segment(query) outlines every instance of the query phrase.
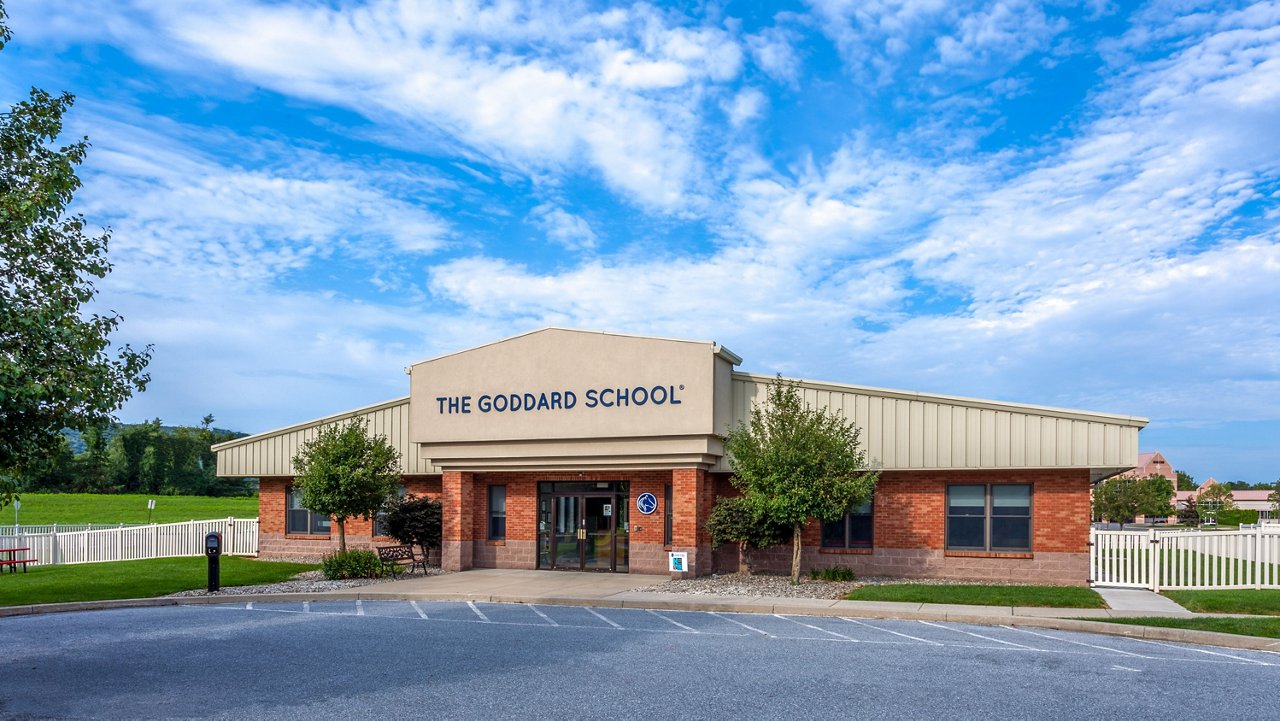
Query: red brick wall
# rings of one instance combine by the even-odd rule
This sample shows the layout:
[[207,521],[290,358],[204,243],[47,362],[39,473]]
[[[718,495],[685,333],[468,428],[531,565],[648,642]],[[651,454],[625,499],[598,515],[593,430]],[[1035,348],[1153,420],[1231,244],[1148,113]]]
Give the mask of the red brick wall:
[[[338,534],[335,526],[329,537],[286,535],[287,493],[293,477],[268,477],[260,479],[259,500],[259,555],[264,558],[318,558],[338,548]],[[368,548],[374,545],[385,545],[395,542],[388,538],[372,536],[373,519],[353,518],[346,521],[346,539],[349,548]],[[402,482],[408,494],[439,499],[441,493],[441,480],[439,476],[402,476]]]
[[[821,524],[814,520],[803,531],[802,568],[843,565],[863,574],[1080,584],[1086,582],[1090,512],[1088,471],[1083,469],[1056,470],[918,471],[884,471],[878,483],[874,499],[873,551],[842,552],[821,548]],[[1032,551],[1020,554],[945,551],[946,485],[956,483],[1032,483]],[[752,565],[758,570],[788,572],[791,564],[790,545],[755,552]],[[739,565],[736,553],[719,553],[718,569],[733,570]]]

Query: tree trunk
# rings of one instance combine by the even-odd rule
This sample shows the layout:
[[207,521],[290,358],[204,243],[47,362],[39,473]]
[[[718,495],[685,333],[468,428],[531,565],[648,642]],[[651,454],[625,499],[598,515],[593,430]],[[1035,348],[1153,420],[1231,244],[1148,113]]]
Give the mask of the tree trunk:
[[338,526],[339,542],[339,551],[344,553],[347,549],[345,535],[345,519],[339,519],[337,522]]
[[791,579],[793,584],[799,583],[802,537],[802,525],[798,523],[794,525],[793,534],[793,552],[791,574]]
[[746,543],[739,543],[740,560],[746,569],[746,574],[749,576],[753,574],[753,571],[751,563],[751,550],[748,548]]

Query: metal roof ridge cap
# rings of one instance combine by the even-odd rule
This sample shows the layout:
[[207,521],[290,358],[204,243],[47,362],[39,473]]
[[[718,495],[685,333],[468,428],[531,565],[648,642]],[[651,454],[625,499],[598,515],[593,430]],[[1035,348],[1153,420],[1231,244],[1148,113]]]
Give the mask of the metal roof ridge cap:
[[[1147,417],[1014,402],[907,390],[787,377],[783,375],[783,380],[796,382],[804,386],[825,386],[835,389],[846,389],[856,391],[868,391],[872,393],[900,397],[911,400],[939,400],[967,405],[986,406],[994,410],[1008,409],[1033,410],[1059,415],[1070,415],[1119,421],[1127,425],[1145,426],[1151,421]],[[732,375],[757,380],[773,380],[774,376],[735,370]]]
[[329,422],[335,422],[361,414],[385,408],[408,403],[411,397],[405,396],[379,402],[349,410],[257,433],[210,446],[211,450],[217,451],[256,441],[268,436],[275,435]]
[[578,333],[613,336],[627,338],[643,339],[696,344],[711,346],[713,353],[718,354],[722,351],[728,354],[727,360],[731,358],[738,359],[734,365],[738,365],[743,361],[739,356],[715,341],[671,337],[665,336],[623,333],[614,331],[598,330],[560,326],[545,326],[466,348],[441,354],[410,363],[408,368],[467,352],[484,348],[535,334],[554,330]]

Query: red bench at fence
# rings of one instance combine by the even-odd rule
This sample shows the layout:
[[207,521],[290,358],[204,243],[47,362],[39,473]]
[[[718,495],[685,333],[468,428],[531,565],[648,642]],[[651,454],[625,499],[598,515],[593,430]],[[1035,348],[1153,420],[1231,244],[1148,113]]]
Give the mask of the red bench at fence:
[[37,559],[30,558],[26,559],[17,559],[16,555],[20,552],[30,551],[30,548],[10,548],[6,549],[0,549],[0,571],[7,567],[10,572],[16,573],[17,568],[20,566],[25,574],[28,564],[37,562]]

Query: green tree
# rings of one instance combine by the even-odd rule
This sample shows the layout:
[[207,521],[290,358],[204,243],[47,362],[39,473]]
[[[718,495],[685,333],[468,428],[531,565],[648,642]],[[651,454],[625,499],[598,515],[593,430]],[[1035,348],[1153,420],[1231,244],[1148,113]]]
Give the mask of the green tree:
[[1197,508],[1201,517],[1216,523],[1218,511],[1233,510],[1235,506],[1231,488],[1217,483],[1213,483],[1205,487],[1199,495],[1197,501]]
[[718,498],[706,524],[714,548],[726,543],[736,544],[746,564],[748,575],[752,572],[752,551],[782,544],[793,529],[786,525],[772,522],[764,516],[743,497]]
[[322,429],[316,437],[305,443],[293,461],[296,476],[294,484],[302,493],[302,507],[333,518],[337,522],[339,533],[339,551],[346,551],[345,522],[354,517],[372,518],[397,495],[399,483],[398,454],[383,435],[369,436],[364,422],[353,420],[343,425],[332,425]]
[[[106,258],[108,234],[87,235],[84,216],[65,212],[80,184],[75,172],[89,148],[85,138],[57,148],[64,115],[75,100],[69,93],[55,96],[33,87],[28,97],[0,116],[0,460],[0,508],[16,498],[16,479],[57,452],[63,428],[84,429],[107,422],[133,393],[143,391],[150,377],[143,371],[150,360],[150,346],[139,352],[125,345],[113,356],[107,352],[122,317],[83,312],[83,307],[97,295],[94,284],[112,269]],[[0,50],[12,38],[0,3]]]
[[791,530],[793,546],[791,576],[793,582],[799,582],[803,527],[812,519],[827,521],[839,519],[852,508],[871,499],[879,473],[871,469],[859,444],[859,429],[842,414],[808,406],[803,399],[797,383],[785,381],[779,375],[768,387],[764,404],[753,406],[749,423],[740,423],[726,436],[725,445],[733,472],[732,483],[743,492],[744,501],[763,522],[787,525]]
[[1277,479],[1274,488],[1268,496],[1267,499],[1272,506],[1272,518],[1280,518],[1280,479]]
[[1131,522],[1139,515],[1155,517],[1165,517],[1176,514],[1172,502],[1174,496],[1173,484],[1166,478],[1157,474],[1143,478],[1135,478],[1126,476],[1114,477],[1094,488],[1093,495],[1093,513],[1095,518],[1123,524]]
[[1193,491],[1198,487],[1194,480],[1193,476],[1179,469],[1176,473],[1177,480],[1176,491]]

